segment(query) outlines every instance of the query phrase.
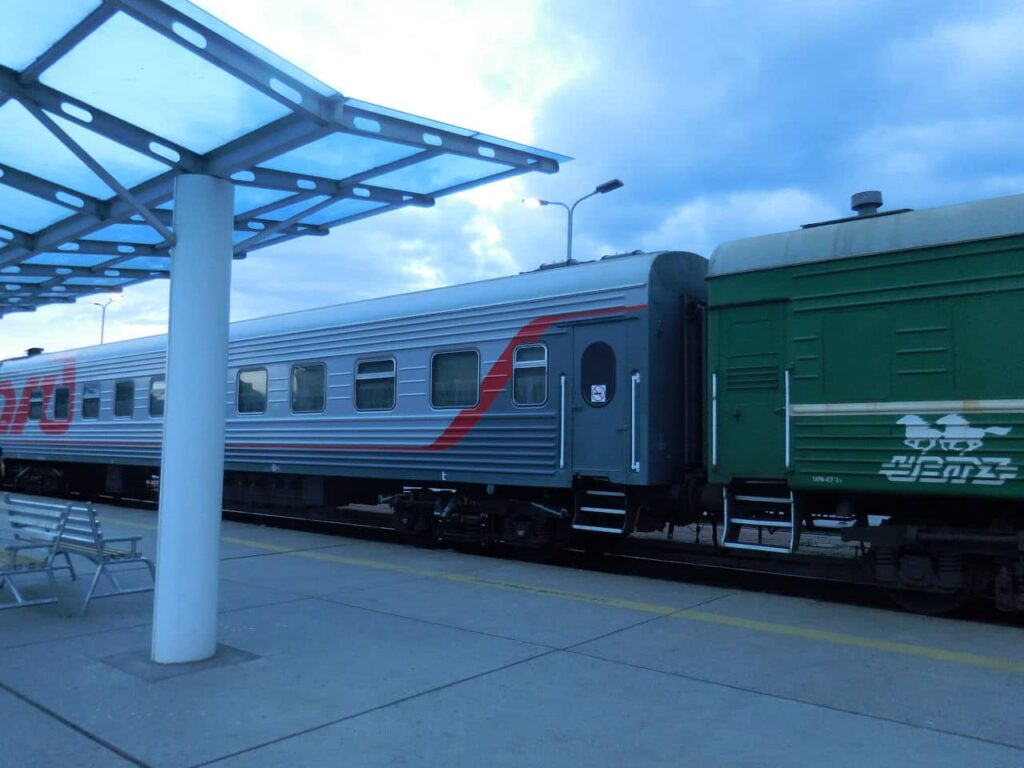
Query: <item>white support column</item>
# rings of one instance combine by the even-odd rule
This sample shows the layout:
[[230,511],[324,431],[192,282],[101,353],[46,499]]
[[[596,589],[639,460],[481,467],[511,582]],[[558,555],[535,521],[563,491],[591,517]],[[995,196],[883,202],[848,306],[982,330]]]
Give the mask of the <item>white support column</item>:
[[233,186],[228,181],[200,175],[182,175],[176,179],[174,221],[175,246],[172,253],[165,416],[158,525],[157,567],[151,659],[161,664],[203,660],[215,654],[218,598],[219,541],[223,486],[225,398],[233,227]]

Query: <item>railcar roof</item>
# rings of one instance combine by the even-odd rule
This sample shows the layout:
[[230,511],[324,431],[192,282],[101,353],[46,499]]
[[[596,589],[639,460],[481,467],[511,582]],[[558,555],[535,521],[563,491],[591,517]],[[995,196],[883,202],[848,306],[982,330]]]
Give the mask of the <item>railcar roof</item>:
[[736,240],[722,244],[711,255],[708,278],[726,275],[936,245],[1015,235],[1024,233],[1024,194],[901,213],[867,217],[793,231]]
[[[231,341],[304,331],[331,325],[343,325],[438,313],[481,306],[516,303],[567,294],[576,294],[613,288],[643,287],[648,283],[652,267],[659,257],[671,252],[663,251],[608,257],[598,260],[457,285],[437,288],[233,322],[230,329]],[[149,353],[163,349],[166,343],[166,334],[10,360],[2,365],[16,370],[22,363],[52,365],[58,360],[72,356],[81,361]],[[683,254],[689,258],[701,258],[693,254]]]

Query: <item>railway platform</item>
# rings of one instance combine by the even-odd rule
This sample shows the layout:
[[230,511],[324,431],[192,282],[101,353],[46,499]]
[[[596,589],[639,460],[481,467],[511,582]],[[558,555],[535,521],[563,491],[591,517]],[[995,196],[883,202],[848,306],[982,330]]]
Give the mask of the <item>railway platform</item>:
[[[534,766],[1024,766],[1024,624],[928,618],[876,608],[744,590],[711,581],[684,583],[227,522],[222,527],[218,656],[205,662],[161,667],[149,661],[153,595],[137,594],[96,601],[83,618],[73,615],[89,579],[60,580],[65,603],[0,612],[0,753],[10,766]],[[143,551],[155,553],[156,515],[152,511],[101,507],[106,529],[114,534],[143,535]]]

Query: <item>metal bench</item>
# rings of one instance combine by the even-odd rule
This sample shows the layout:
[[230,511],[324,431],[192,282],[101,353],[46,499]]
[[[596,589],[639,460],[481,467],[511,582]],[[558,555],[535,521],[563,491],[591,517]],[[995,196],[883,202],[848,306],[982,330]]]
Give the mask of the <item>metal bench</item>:
[[[0,609],[60,602],[54,570],[68,569],[74,579],[74,571],[68,554],[60,551],[59,547],[73,504],[45,502],[29,499],[15,499],[9,493],[0,496],[0,593],[6,588],[14,598],[14,602],[0,602]],[[16,581],[22,577],[46,574],[50,593],[45,597],[30,599],[24,596]],[[55,565],[55,560],[62,557],[65,565]]]
[[[140,536],[106,538],[93,503],[65,504],[13,497],[5,493],[3,505],[7,508],[16,539],[26,548],[35,540],[37,546],[52,545],[46,568],[56,593],[53,561],[58,557],[63,557],[66,564],[55,568],[69,570],[73,579],[78,578],[69,555],[79,555],[91,561],[96,569],[82,605],[79,615],[84,615],[91,600],[118,595],[152,591],[155,580],[154,565],[139,550]],[[149,586],[124,588],[114,574],[114,570],[141,563],[147,567],[151,582]],[[26,514],[52,514],[55,507],[64,510],[63,518],[55,534],[24,525],[19,516]],[[96,589],[102,575],[110,585],[109,591],[97,593]],[[54,602],[55,598],[43,601]]]

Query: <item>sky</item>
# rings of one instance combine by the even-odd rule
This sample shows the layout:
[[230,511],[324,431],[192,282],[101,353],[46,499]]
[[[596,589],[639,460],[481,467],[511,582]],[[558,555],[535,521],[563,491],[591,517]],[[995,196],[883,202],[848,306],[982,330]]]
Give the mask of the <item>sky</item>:
[[[964,2],[881,0],[675,0],[474,0],[199,0],[196,4],[345,95],[572,156],[557,175],[530,174],[439,200],[434,208],[402,210],[341,227],[327,237],[295,240],[234,263],[231,315],[240,319],[512,274],[565,256],[566,216],[560,207],[523,207],[524,196],[571,202],[608,179],[621,178],[623,189],[582,202],[575,216],[574,256],[580,260],[633,250],[681,249],[708,255],[722,241],[794,228],[804,223],[847,215],[852,192],[881,189],[888,207],[923,208],[1024,192],[1024,6],[1017,0]],[[98,343],[101,296],[0,318],[0,358],[21,354],[28,345],[55,351]],[[168,282],[158,281],[129,288],[105,313],[108,342],[166,331]]]

